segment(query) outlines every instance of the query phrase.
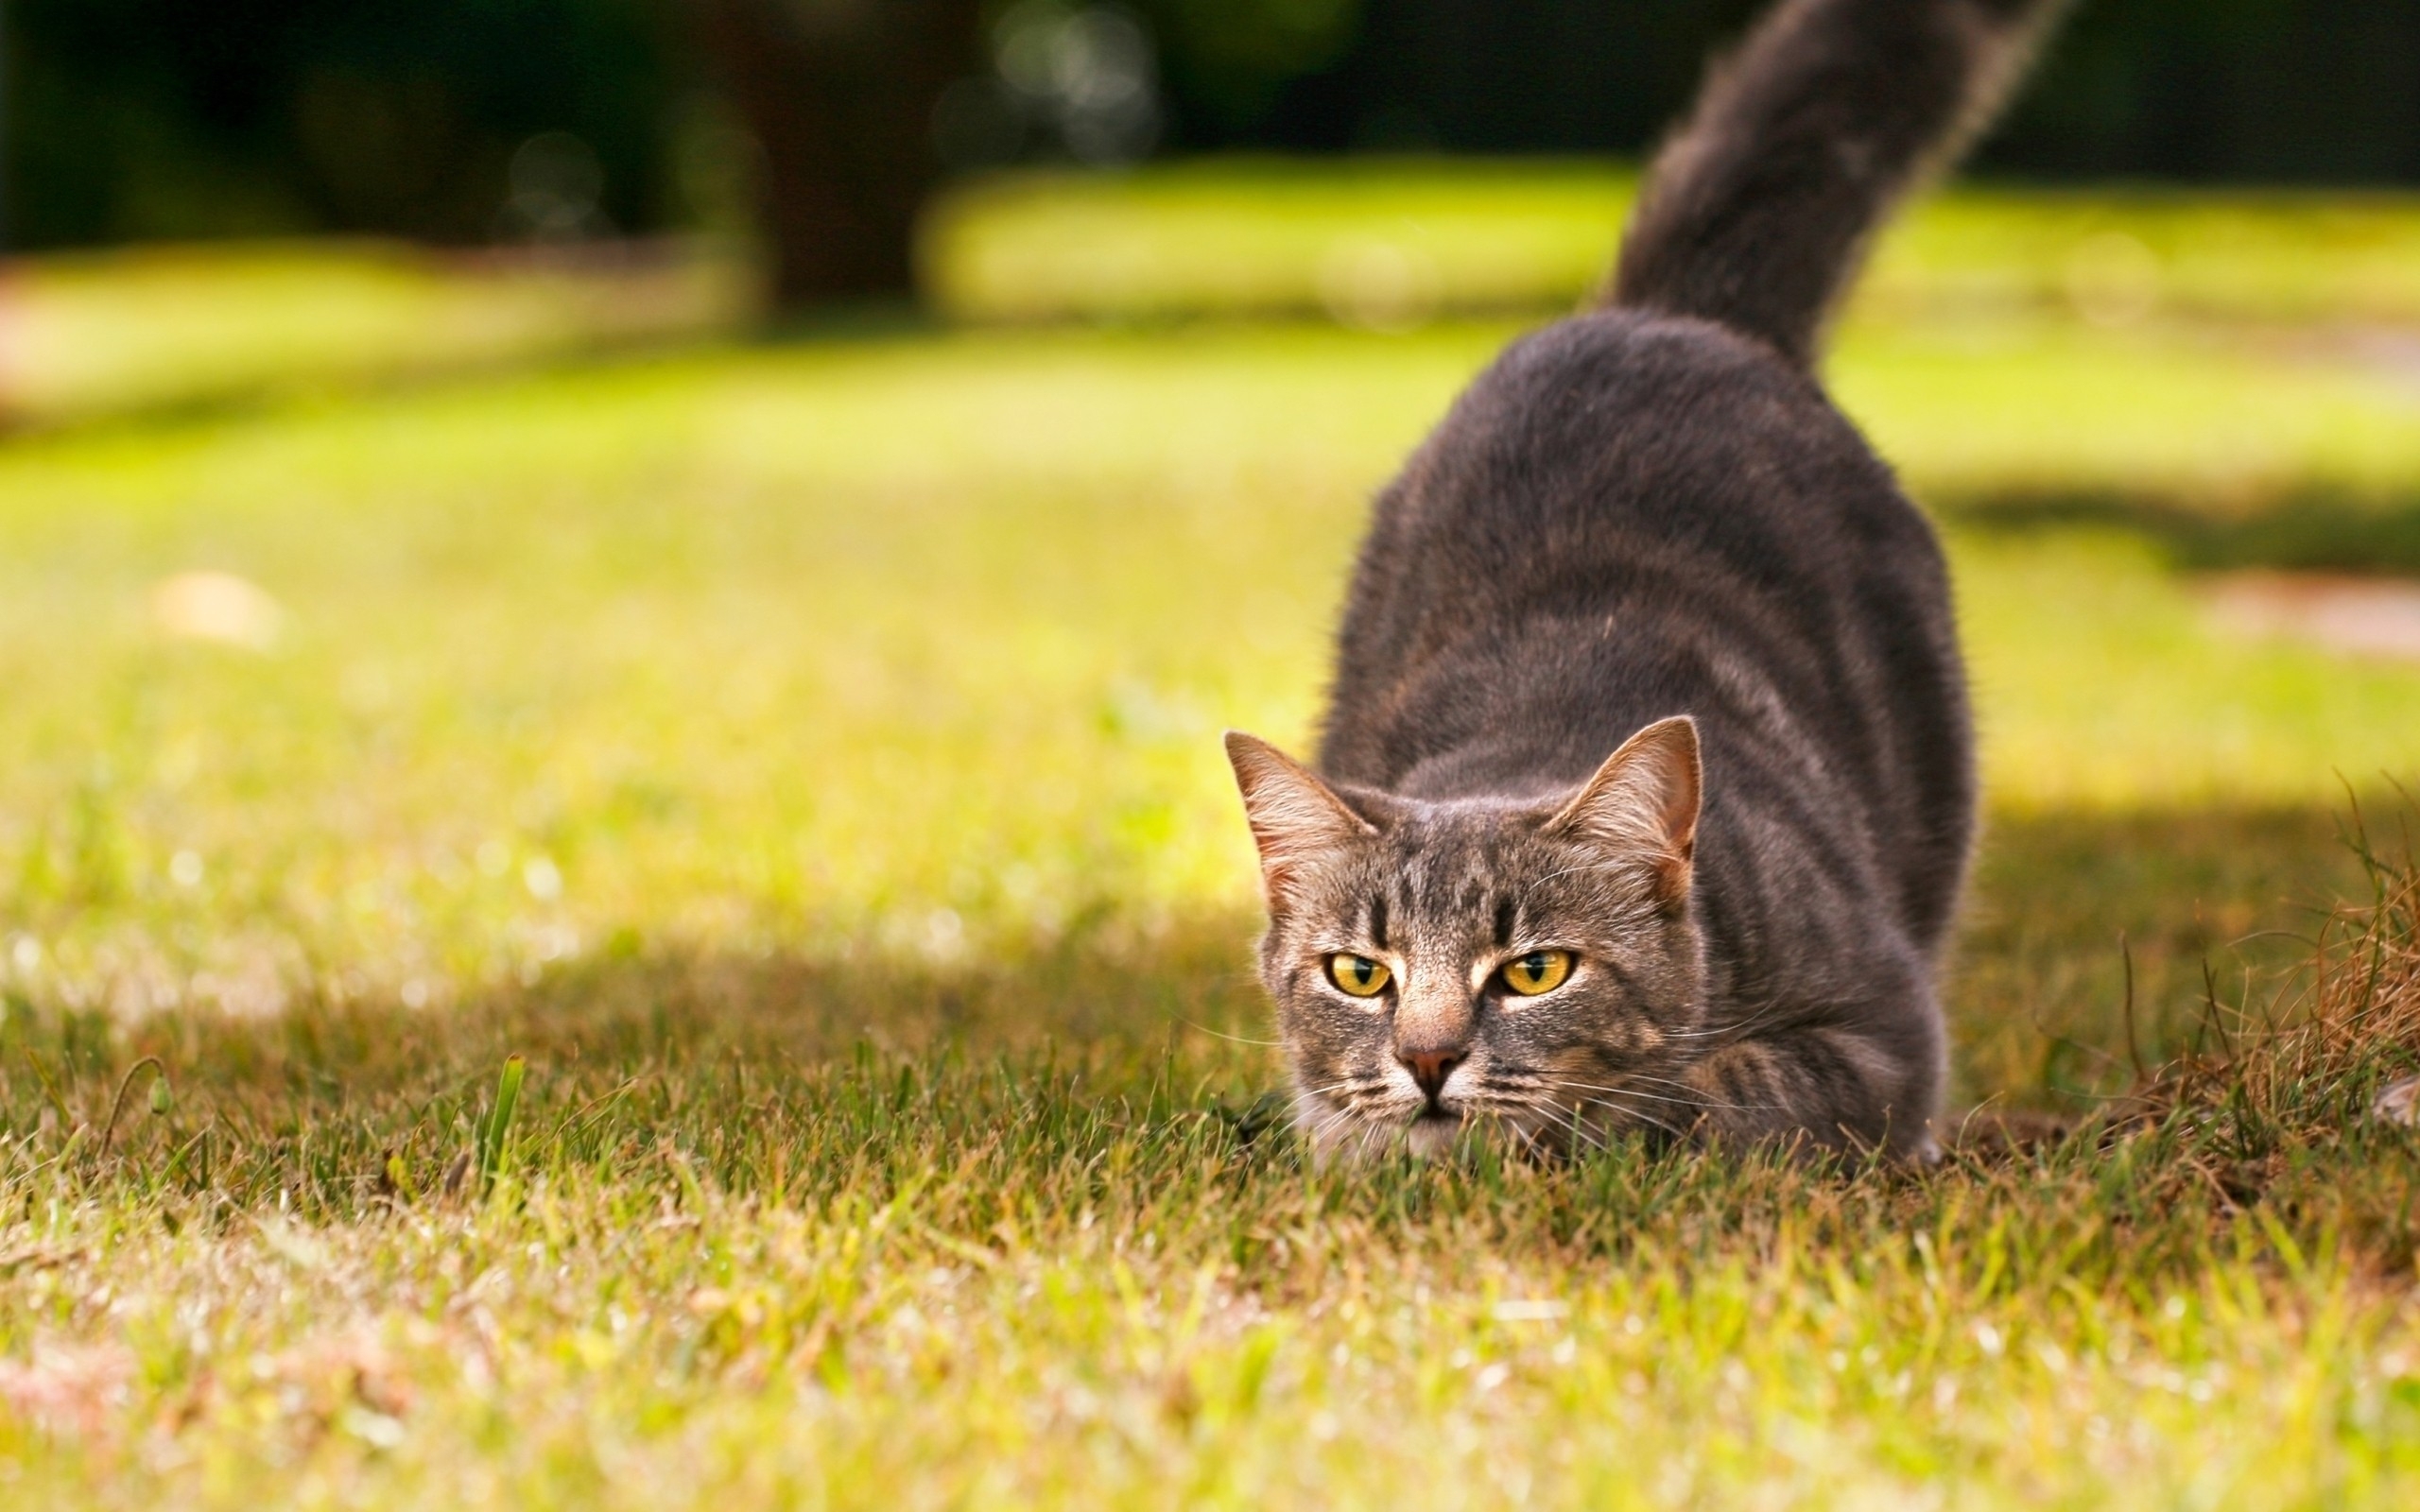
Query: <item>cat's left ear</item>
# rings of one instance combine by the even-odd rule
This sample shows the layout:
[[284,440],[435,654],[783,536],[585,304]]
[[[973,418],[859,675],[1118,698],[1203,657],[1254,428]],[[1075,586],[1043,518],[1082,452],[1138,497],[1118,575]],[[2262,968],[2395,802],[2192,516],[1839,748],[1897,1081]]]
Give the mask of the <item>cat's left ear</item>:
[[1636,732],[1607,759],[1578,795],[1546,824],[1546,831],[1591,840],[1649,860],[1657,873],[1659,898],[1669,904],[1685,897],[1691,878],[1695,837],[1702,807],[1703,775],[1697,728],[1692,717],[1666,718]]

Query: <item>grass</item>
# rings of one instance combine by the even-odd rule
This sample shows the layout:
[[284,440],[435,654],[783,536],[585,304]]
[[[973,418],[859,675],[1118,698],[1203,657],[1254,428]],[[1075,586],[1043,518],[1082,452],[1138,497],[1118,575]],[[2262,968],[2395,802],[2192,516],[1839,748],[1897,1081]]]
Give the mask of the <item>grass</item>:
[[[1366,493],[1512,327],[1442,322],[1396,335],[1309,326],[977,331],[716,352],[17,437],[0,454],[0,1486],[23,1505],[931,1505],[2405,1504],[2420,1481],[2411,1190],[2420,1146],[2363,1110],[2412,1060],[2411,908],[2393,789],[2420,749],[2420,669],[2229,636],[2129,514],[2006,519],[2006,499],[2121,489],[2225,522],[2337,489],[2351,511],[2388,509],[2420,479],[2408,388],[2356,349],[2161,318],[2119,328],[1999,305],[1853,327],[1834,365],[1846,401],[1949,522],[1993,798],[1952,995],[1962,1099],[2108,1117],[2083,1135],[1916,1177],[1619,1153],[1578,1165],[1317,1174],[1252,1111],[1279,1075],[1248,970],[1251,858],[1214,739],[1230,723],[1299,744],[1314,713],[1326,629]],[[219,640],[172,633],[159,586],[198,569],[240,575],[279,606]],[[2337,899],[2368,903],[2314,975],[2309,940]],[[2125,1104],[2134,1054],[2183,1069]],[[2381,870],[2341,841],[2358,792]]]
[[751,302],[745,272],[732,257],[701,244],[634,244],[573,251],[441,255],[367,241],[138,248],[0,263],[0,426],[53,426],[130,412],[215,406],[548,358],[731,327]]
[[[1413,322],[1441,311],[1566,309],[1602,279],[1637,183],[1630,167],[1598,162],[1358,160],[1344,167],[1246,159],[1190,163],[1118,176],[1013,175],[966,185],[944,201],[926,231],[926,278],[944,307],[966,318],[1148,320],[1203,315],[1323,313],[1372,325]],[[2098,189],[2083,192],[2002,186],[1962,187],[1926,201],[1885,235],[1858,296],[1858,318],[1884,322],[1982,312],[2056,311],[2120,327],[2161,317],[2244,323],[2410,322],[2420,318],[2420,204],[2408,196]]]
[[[933,307],[959,322],[1159,324],[1211,318],[1308,318],[1392,332],[1475,315],[1547,316],[1569,308],[1603,277],[1637,177],[1619,163],[1404,159],[1301,163],[1239,158],[1158,165],[1122,174],[1013,173],[966,180],[938,197],[922,233],[923,284]],[[276,244],[148,249],[0,264],[0,421],[46,427],[166,406],[198,407],[358,387],[504,362],[579,355],[605,346],[733,330],[748,315],[752,274],[735,248],[694,244],[589,248],[583,255],[433,258],[390,246]],[[2408,196],[1960,186],[1919,202],[1880,242],[1849,317],[1861,329],[1975,346],[2096,337],[2096,369],[2135,395],[2190,392],[2169,382],[2139,387],[2141,338],[2190,366],[2213,356],[2209,330],[2268,336],[2265,351],[2221,343],[2225,366],[2354,367],[2409,386],[2420,304],[2420,202]]]

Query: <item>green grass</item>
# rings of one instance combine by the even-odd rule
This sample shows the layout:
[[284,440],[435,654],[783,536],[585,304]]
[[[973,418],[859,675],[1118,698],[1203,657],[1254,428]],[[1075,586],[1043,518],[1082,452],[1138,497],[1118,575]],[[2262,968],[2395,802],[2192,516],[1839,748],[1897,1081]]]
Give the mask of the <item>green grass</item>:
[[[937,313],[959,321],[1141,323],[1297,316],[1395,331],[1478,314],[1546,315],[1569,308],[1602,279],[1636,184],[1629,166],[1591,162],[1367,159],[1311,163],[1238,159],[1160,165],[1120,174],[1010,174],[966,180],[938,197],[921,237],[924,290]],[[591,250],[583,259],[433,257],[382,245],[213,245],[25,260],[0,266],[0,422],[53,426],[136,411],[337,391],[509,361],[579,354],[608,344],[731,330],[749,315],[752,277],[736,249],[699,243]],[[2410,197],[1959,186],[1921,201],[1881,241],[1849,315],[1853,326],[1938,343],[2008,347],[2099,335],[2103,386],[2132,382],[2146,360],[2208,358],[2211,328],[2268,335],[2255,367],[2364,367],[2410,387],[2411,326],[2420,320],[2420,201]]]
[[[1602,280],[1637,182],[1626,165],[1586,162],[1378,160],[1311,163],[1243,159],[1189,163],[1115,176],[1036,174],[973,182],[944,200],[926,230],[927,284],[951,314],[980,319],[1161,319],[1185,316],[1330,312],[1386,325],[1446,311],[1567,308]],[[2026,310],[2079,313],[2103,324],[2185,318],[2237,322],[2411,321],[2420,318],[2420,202],[2406,195],[2176,192],[2152,189],[2051,190],[1965,186],[1924,202],[1884,236],[1857,302],[1859,318],[1880,321]]]
[[51,426],[136,411],[207,406],[592,352],[601,348],[730,328],[752,302],[745,269],[728,254],[701,243],[624,246],[566,254],[499,253],[441,256],[389,244],[320,242],[143,248],[0,262],[0,426]]
[[[1512,327],[1443,323],[1395,336],[1307,326],[967,333],[769,347],[16,438],[0,457],[0,1485],[11,1504],[460,1506],[2406,1504],[2420,1482],[2412,1141],[2360,1116],[2380,1077],[2413,1067],[2410,1027],[2212,1077],[2152,1126],[1918,1177],[1685,1159],[1319,1175],[1247,1112],[1279,1076],[1249,965],[1252,858],[1214,738],[1231,723],[1300,746],[1315,711],[1326,634],[1367,493]],[[1962,511],[2014,492],[2134,490],[2219,517],[2314,488],[2392,502],[2420,480],[2410,387],[2357,352],[2154,321],[2120,329],[2003,309],[1854,327],[1834,366],[1848,404],[1947,517],[1987,757],[1990,824],[1951,993],[1961,1099],[2076,1111],[2128,1085],[2127,958],[2142,1054],[2162,1060],[2243,1034],[2295,976],[2324,906],[2370,885],[2338,834],[2349,785],[2387,842],[2420,745],[2420,669],[2234,638],[2208,623],[2156,542],[2115,525],[1969,528]],[[249,645],[168,635],[154,590],[194,569],[240,574],[282,608]],[[2409,960],[2407,910],[2353,960]]]

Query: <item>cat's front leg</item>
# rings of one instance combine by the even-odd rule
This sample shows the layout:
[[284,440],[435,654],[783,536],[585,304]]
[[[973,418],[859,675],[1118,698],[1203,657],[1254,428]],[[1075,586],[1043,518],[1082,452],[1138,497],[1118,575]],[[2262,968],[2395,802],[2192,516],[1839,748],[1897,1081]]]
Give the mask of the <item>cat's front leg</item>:
[[1929,1044],[1893,1045],[1873,1036],[1838,1028],[1809,1027],[1740,1040],[1707,1053],[1684,1076],[1702,1100],[1696,1138],[1730,1146],[1795,1142],[1845,1153],[1880,1152],[1895,1159],[1930,1161],[1940,1153],[1934,1135],[1940,1077],[1937,1054]]

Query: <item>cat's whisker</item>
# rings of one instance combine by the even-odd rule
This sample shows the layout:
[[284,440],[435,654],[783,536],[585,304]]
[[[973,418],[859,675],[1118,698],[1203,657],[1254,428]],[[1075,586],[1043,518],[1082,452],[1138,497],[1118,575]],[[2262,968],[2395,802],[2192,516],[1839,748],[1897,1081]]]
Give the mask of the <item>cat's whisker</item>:
[[1683,1099],[1635,1090],[1628,1087],[1565,1081],[1556,1084],[1556,1091],[1563,1091],[1616,1094],[1696,1108],[1728,1106],[1709,1102],[1701,1098]]
[[[1707,1097],[1703,1091],[1684,1082],[1641,1074],[1638,1079],[1676,1089],[1691,1095],[1685,1098],[1658,1098],[1663,1101],[1686,1102],[1698,1107],[1731,1111],[1751,1111],[1767,1112],[1779,1110],[1784,1105],[1764,1102],[1747,1103],[1720,1102]],[[1632,1096],[1657,1097],[1654,1093],[1625,1088]]]
[[1685,1099],[1664,1098],[1659,1100],[1685,1100],[1700,1106],[1730,1106],[1716,1104],[1706,1096],[1703,1090],[1686,1082],[1638,1072],[1622,1071],[1616,1074],[1621,1083],[1618,1087],[1605,1088],[1574,1081],[1562,1084],[1569,1087],[1628,1091],[1643,1096],[1656,1095],[1635,1090],[1634,1083],[1643,1082],[1668,1088],[1685,1094]]
[[1498,1084],[1478,1089],[1473,1095],[1487,1095],[1517,1099],[1524,1099],[1551,1091],[1550,1083],[1537,1082],[1506,1085]]
[[[1669,1124],[1641,1108],[1609,1101],[1607,1097],[1634,1098],[1653,1096],[1624,1089],[1600,1086],[1573,1080],[1557,1082],[1551,1091],[1582,1093],[1576,1106],[1604,1106],[1628,1117],[1639,1120],[1676,1137],[1682,1132]],[[1680,1105],[1701,1112],[1706,1105],[1691,1103]],[[1557,1101],[1539,1105],[1558,1108],[1568,1106]],[[1676,1099],[1657,1098],[1658,1102],[1678,1102]]]
[[1309,1110],[1340,1109],[1350,1107],[1351,1097],[1333,1095],[1339,1089],[1327,1089],[1317,1092],[1302,1094],[1295,1099],[1296,1107]]
[[1357,1132],[1357,1143],[1355,1152],[1356,1158],[1366,1158],[1370,1155],[1373,1144],[1382,1142],[1391,1137],[1392,1131],[1372,1125],[1364,1124]]
[[1727,1019],[1720,1024],[1694,1030],[1668,1032],[1664,1037],[1668,1040],[1688,1040],[1737,1037],[1783,1009],[1785,1005],[1777,1001],[1768,1003],[1745,1017]]
[[[1724,1108],[1728,1110],[1772,1110],[1773,1104],[1735,1104],[1718,1103],[1706,1098],[1702,1091],[1688,1083],[1640,1073],[1632,1074],[1633,1079],[1670,1088],[1690,1094],[1689,1100],[1699,1106]],[[1634,1095],[1651,1096],[1655,1094],[1634,1091]]]
[[1601,1153],[1610,1150],[1610,1143],[1604,1138],[1590,1132],[1582,1118],[1580,1108],[1573,1108],[1568,1110],[1572,1133],[1575,1140],[1591,1149]]
[[1575,1145],[1588,1139],[1577,1109],[1559,1104],[1544,1104],[1534,1109],[1544,1115],[1541,1135],[1550,1128],[1560,1138],[1566,1135]]
[[1512,1124],[1530,1148],[1536,1149],[1549,1131],[1568,1132],[1573,1140],[1601,1149],[1603,1145],[1588,1134],[1576,1108],[1555,1101],[1532,1098],[1518,1105],[1522,1112],[1533,1116],[1538,1121],[1536,1128],[1526,1129],[1516,1123]]
[[[1700,1109],[1714,1109],[1727,1111],[1772,1111],[1774,1106],[1762,1104],[1737,1104],[1715,1101],[1700,1095],[1684,1098],[1674,1097],[1626,1087],[1610,1087],[1576,1082],[1558,1083],[1559,1090],[1610,1093]],[[1668,1083],[1687,1090],[1685,1084]]]
[[1185,1027],[1219,1040],[1249,1046],[1270,1048],[1284,1048],[1284,1041],[1275,1040],[1263,1040],[1229,1034],[1180,1017],[1172,1016],[1176,1022]]
[[1601,1097],[1584,1098],[1581,1106],[1604,1106],[1624,1116],[1648,1125],[1677,1139],[1684,1137],[1681,1130],[1651,1113],[1607,1101]]
[[1359,1089],[1379,1084],[1384,1078],[1369,1074],[1357,1074],[1322,1087],[1307,1089],[1298,1091],[1296,1097],[1305,1099],[1328,1095],[1346,1089]]
[[1521,1113],[1534,1113],[1534,1108],[1524,1103],[1514,1103],[1504,1108],[1487,1108],[1486,1124],[1491,1134],[1510,1140],[1520,1154],[1531,1154],[1537,1147],[1537,1132],[1520,1120]]
[[1355,1122],[1349,1110],[1339,1109],[1312,1125],[1305,1133],[1305,1138],[1316,1152],[1324,1150],[1331,1136]]

